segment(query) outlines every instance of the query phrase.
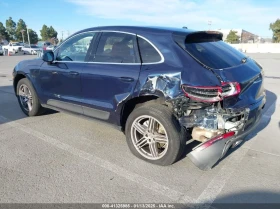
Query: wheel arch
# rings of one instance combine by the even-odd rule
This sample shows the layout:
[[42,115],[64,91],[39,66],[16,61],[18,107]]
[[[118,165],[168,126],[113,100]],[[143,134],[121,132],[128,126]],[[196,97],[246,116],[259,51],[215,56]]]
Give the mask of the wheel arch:
[[17,85],[20,80],[24,78],[27,78],[26,74],[22,73],[17,73],[15,77],[14,76],[13,85],[15,94],[17,94]]
[[123,104],[121,112],[120,119],[121,130],[124,131],[125,131],[125,127],[126,123],[128,117],[135,108],[148,102],[157,102],[160,104],[164,104],[164,99],[160,97],[157,95],[144,95],[146,96],[141,96],[132,98],[128,100]]
[[20,80],[24,78],[26,78],[30,83],[38,95],[37,87],[36,89],[35,87],[29,76],[30,75],[23,72],[17,72],[17,73],[14,78],[13,85],[15,94],[17,95],[17,85]]

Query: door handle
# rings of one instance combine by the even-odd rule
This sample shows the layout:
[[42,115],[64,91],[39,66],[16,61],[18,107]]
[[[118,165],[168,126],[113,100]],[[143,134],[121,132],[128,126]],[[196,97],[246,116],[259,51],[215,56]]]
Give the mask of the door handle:
[[54,75],[57,75],[59,73],[55,71],[52,71],[53,76]]
[[79,75],[79,73],[74,71],[70,71],[69,74],[73,76],[75,76]]
[[133,82],[134,80],[134,78],[128,77],[120,77],[119,79],[125,82]]

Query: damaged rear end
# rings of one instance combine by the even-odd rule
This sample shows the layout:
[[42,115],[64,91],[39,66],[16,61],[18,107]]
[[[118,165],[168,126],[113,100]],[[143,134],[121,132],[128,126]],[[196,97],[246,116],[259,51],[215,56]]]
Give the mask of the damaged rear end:
[[[200,64],[200,67],[213,73],[219,84],[204,86],[205,82],[194,84],[191,79],[194,69],[185,69],[184,77],[182,76],[182,83],[181,88],[185,95],[172,99],[174,111],[179,120],[180,124],[186,128],[191,133],[192,139],[200,143],[187,155],[197,167],[203,170],[211,169],[215,163],[225,155],[229,148],[237,146],[252,130],[258,123],[261,117],[261,112],[266,102],[265,95],[265,91],[263,87],[263,71],[260,65],[250,58],[241,53],[222,41],[222,35],[218,33],[209,31],[211,32],[196,32],[188,34],[178,33],[173,33],[173,40],[184,50],[185,56],[191,57],[195,61]],[[207,78],[200,74],[201,81]],[[211,83],[218,83],[214,81]]]

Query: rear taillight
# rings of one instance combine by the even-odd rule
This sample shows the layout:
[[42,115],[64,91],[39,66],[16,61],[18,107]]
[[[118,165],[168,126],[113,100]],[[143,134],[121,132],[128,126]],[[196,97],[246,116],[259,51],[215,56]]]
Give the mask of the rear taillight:
[[240,87],[239,83],[235,82],[223,82],[220,86],[212,87],[198,86],[194,86],[182,85],[182,88],[186,95],[188,97],[194,100],[204,102],[215,102],[223,100],[223,98],[236,95],[240,93]]
[[222,85],[222,95],[220,96],[225,97],[233,96],[239,94],[241,90],[240,85],[239,83],[235,82],[223,82]]

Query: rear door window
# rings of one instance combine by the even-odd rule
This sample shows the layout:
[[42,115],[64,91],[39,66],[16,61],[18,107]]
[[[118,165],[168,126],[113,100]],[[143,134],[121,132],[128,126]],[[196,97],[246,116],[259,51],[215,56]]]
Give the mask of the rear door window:
[[139,63],[139,60],[137,50],[136,35],[118,32],[103,32],[99,41],[99,43],[96,51],[95,56],[93,59],[94,62],[113,63]]
[[140,37],[138,37],[138,43],[141,56],[142,62],[143,63],[157,63],[161,61],[162,59],[159,53],[155,48],[155,47],[151,45],[148,41]]
[[198,61],[209,68],[216,69],[222,69],[231,67],[236,66],[242,64],[242,59],[246,56],[240,52],[221,40],[221,38],[219,34],[198,33],[194,33],[189,35],[179,34],[173,34],[173,38],[175,42]]

